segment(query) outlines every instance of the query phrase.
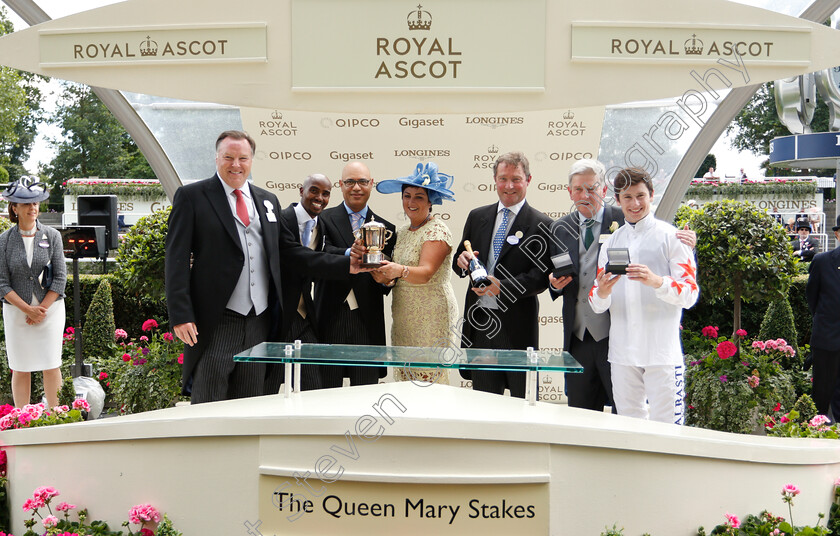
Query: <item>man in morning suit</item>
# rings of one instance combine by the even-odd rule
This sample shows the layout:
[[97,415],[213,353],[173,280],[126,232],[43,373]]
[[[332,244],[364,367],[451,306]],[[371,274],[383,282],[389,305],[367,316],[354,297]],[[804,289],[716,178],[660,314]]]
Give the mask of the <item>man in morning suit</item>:
[[281,305],[278,297],[281,289],[281,249],[284,262],[305,264],[312,273],[320,277],[346,278],[359,267],[350,258],[321,254],[301,246],[278,218],[280,207],[274,195],[247,182],[256,144],[248,134],[240,131],[225,131],[216,140],[216,176],[180,187],[174,196],[166,241],[166,295],[171,324],[175,333],[185,344],[183,371],[183,394],[191,394],[192,404],[264,394],[266,386],[265,365],[253,363],[234,363],[233,355],[269,338],[271,330],[282,321]]
[[563,296],[563,346],[583,367],[583,373],[565,374],[565,383],[569,406],[599,411],[608,405],[614,408],[608,351],[610,320],[608,311],[601,314],[595,314],[588,303],[588,293],[594,283],[602,235],[606,237],[625,221],[621,209],[604,203],[607,189],[605,166],[596,160],[584,159],[575,162],[570,166],[568,191],[575,210],[554,222],[550,229],[550,253],[553,265],[566,274],[559,277],[549,274],[550,292],[552,299]]
[[792,244],[793,248],[793,254],[798,257],[804,262],[810,262],[819,251],[819,241],[814,237],[810,235],[811,229],[810,222],[807,216],[803,216],[796,220],[796,231],[798,236],[793,238]]
[[[317,281],[315,287],[315,304],[321,342],[333,344],[372,345],[386,345],[383,297],[389,292],[390,288],[376,282],[369,273],[356,274],[344,281]],[[368,168],[363,162],[349,162],[342,171],[340,186],[344,200],[341,205],[324,211],[320,216],[325,234],[325,252],[349,255],[354,242],[354,234],[360,226],[374,219],[393,233],[396,229],[393,225],[373,212],[368,203],[374,184]],[[387,373],[386,367],[336,366],[322,366],[322,384],[324,388],[341,387],[344,376],[349,377],[351,385],[374,384]],[[382,251],[390,257],[395,241],[393,235]]]
[[[607,192],[606,167],[596,160],[582,159],[572,163],[569,172],[568,191],[575,210],[554,222],[549,231],[549,244],[552,266],[563,274],[559,277],[549,274],[549,289],[552,299],[563,296],[563,346],[583,367],[583,373],[565,374],[566,390],[569,406],[599,411],[609,405],[615,413],[608,353],[610,322],[609,311],[596,315],[589,304],[588,294],[594,283],[601,243],[624,222],[622,210],[605,202]],[[691,248],[696,244],[696,233],[687,229],[677,231],[677,238]]]
[[[819,414],[829,415],[829,409],[832,414],[832,421],[836,422],[840,415],[840,313],[840,246],[836,249],[815,255],[810,265],[806,293],[809,309],[813,317],[812,330],[810,343],[813,360],[813,398]],[[835,238],[840,245],[840,216],[838,216],[836,224],[833,228]]]
[[[524,198],[531,179],[528,160],[521,152],[511,152],[500,156],[493,165],[493,173],[499,202],[472,210],[468,216],[457,252],[454,256],[453,269],[460,277],[466,277],[470,257],[463,244],[466,239],[470,241],[477,257],[484,265],[493,284],[482,288],[470,288],[467,292],[462,333],[462,346],[466,348],[515,349],[538,348],[538,294],[546,289],[548,281],[546,272],[549,262],[543,229],[547,229],[551,222],[550,218],[530,206]],[[512,396],[525,398],[525,372],[471,371],[473,389],[500,394],[507,388]],[[535,233],[542,236],[543,252],[540,259],[534,259],[531,250],[523,247]]]
[[[288,342],[299,340],[305,343],[319,343],[316,315],[312,296],[313,278],[305,264],[296,267],[292,266],[284,275],[282,291],[283,321],[280,333],[280,340]],[[297,241],[315,251],[324,251],[324,232],[319,216],[329,203],[332,185],[328,177],[322,174],[312,174],[306,178],[300,190],[300,202],[292,204],[280,212],[281,219]],[[321,385],[320,365],[301,365],[301,390],[319,389]],[[284,365],[269,365],[269,383],[267,391],[273,393],[277,392],[283,380]]]

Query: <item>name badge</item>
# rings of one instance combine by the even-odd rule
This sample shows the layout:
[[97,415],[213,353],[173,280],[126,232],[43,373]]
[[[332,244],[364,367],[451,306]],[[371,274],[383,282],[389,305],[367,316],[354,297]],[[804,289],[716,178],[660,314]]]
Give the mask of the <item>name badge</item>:
[[42,248],[47,249],[49,248],[49,243],[48,238],[46,234],[44,234],[41,240],[38,244],[38,246]]
[[516,245],[519,243],[520,239],[515,235],[508,235],[506,239],[507,242],[512,245]]

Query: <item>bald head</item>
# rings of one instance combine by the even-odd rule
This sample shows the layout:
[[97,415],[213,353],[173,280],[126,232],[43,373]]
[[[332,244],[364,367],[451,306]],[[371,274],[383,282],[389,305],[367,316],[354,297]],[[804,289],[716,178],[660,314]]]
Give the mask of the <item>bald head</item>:
[[345,204],[354,212],[358,212],[364,209],[367,204],[373,188],[374,182],[370,175],[369,168],[362,162],[354,161],[347,164],[342,170],[341,183],[341,188]]

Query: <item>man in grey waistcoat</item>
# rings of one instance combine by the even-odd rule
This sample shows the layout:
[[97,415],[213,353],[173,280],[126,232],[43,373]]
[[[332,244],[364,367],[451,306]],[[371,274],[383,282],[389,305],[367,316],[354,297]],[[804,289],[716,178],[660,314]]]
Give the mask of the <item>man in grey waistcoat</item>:
[[[600,246],[624,221],[622,210],[605,202],[608,188],[605,165],[595,160],[583,159],[575,162],[570,166],[568,190],[575,210],[552,223],[550,230],[549,249],[553,265],[562,275],[556,278],[553,273],[549,275],[549,288],[552,299],[563,296],[563,346],[583,367],[583,373],[565,374],[565,380],[569,406],[599,411],[610,405],[615,413],[608,355],[610,322],[609,311],[597,315],[588,304],[588,296],[596,275]],[[676,232],[680,240],[693,249],[696,242],[695,232],[685,229]]]

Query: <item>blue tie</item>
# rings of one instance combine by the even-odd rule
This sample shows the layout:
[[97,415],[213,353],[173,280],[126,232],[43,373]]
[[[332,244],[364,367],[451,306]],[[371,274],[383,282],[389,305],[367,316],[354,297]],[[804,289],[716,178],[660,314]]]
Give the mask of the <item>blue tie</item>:
[[361,226],[361,222],[363,218],[361,213],[351,213],[351,220],[352,228],[354,235],[358,232]]
[[502,211],[502,219],[498,229],[493,238],[493,244],[494,258],[498,258],[502,248],[507,231],[508,221],[508,215],[511,209],[505,208]]
[[314,227],[315,221],[314,219],[311,219],[306,222],[302,238],[302,245],[309,247],[310,245],[312,235],[312,231]]

